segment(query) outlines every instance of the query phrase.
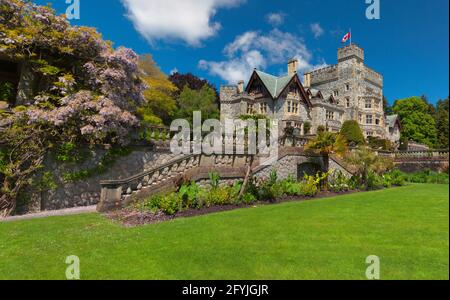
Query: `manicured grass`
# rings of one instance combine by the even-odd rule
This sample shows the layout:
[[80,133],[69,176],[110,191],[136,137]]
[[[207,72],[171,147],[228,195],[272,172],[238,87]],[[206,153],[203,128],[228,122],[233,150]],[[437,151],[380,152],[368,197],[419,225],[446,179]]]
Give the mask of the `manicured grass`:
[[81,279],[365,279],[366,256],[377,255],[381,260],[381,279],[448,279],[449,257],[449,220],[448,185],[415,185],[406,187],[367,193],[354,194],[334,198],[304,202],[294,202],[232,211],[134,228],[125,228],[108,220],[97,214],[49,218],[0,224],[0,279],[65,279],[65,258],[71,254],[81,257]]

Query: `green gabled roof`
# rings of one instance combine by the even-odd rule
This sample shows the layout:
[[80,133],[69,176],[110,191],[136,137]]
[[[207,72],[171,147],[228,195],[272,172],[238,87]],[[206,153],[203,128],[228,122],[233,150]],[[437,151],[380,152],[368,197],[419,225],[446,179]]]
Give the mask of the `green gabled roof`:
[[400,120],[398,115],[390,115],[386,117],[386,123],[390,126],[388,127],[393,128],[395,127],[395,123]]
[[291,81],[292,79],[295,75],[281,77],[277,77],[258,70],[256,72],[259,77],[273,98],[275,99],[279,97],[281,93]]

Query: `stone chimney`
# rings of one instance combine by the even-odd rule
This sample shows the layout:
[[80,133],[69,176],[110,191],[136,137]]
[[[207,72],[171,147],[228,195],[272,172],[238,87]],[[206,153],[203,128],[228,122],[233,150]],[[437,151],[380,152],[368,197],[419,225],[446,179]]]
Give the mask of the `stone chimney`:
[[311,73],[305,73],[304,76],[304,82],[303,84],[305,88],[310,88],[311,86]]
[[298,65],[298,60],[294,58],[290,60],[289,59],[288,66],[288,75],[291,76],[295,75],[297,73]]
[[238,94],[242,94],[244,91],[244,80],[240,80],[238,83],[237,90]]

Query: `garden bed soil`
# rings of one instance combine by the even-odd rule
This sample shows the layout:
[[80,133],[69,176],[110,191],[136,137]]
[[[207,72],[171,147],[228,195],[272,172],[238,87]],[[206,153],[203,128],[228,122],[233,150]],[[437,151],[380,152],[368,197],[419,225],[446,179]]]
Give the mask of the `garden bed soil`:
[[256,207],[258,206],[275,204],[287,202],[309,201],[314,200],[349,194],[357,193],[362,191],[354,190],[356,191],[350,191],[337,193],[328,191],[321,191],[314,197],[284,196],[279,198],[273,202],[269,202],[259,201],[250,205],[243,204],[237,205],[215,206],[207,207],[200,209],[187,209],[179,212],[174,215],[167,215],[162,212],[153,213],[148,211],[142,211],[132,208],[125,208],[121,210],[114,211],[106,214],[107,217],[122,224],[127,227],[132,227],[163,222],[173,220],[179,218],[184,218],[205,215],[218,212],[230,211],[236,209]]

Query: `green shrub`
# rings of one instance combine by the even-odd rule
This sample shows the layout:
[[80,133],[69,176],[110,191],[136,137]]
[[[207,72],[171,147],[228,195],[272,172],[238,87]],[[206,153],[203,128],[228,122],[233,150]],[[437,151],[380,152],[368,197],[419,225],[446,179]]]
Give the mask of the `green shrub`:
[[357,145],[361,145],[365,144],[365,141],[364,136],[360,127],[359,126],[358,122],[354,120],[348,120],[350,121],[345,121],[341,129],[340,134],[344,136],[350,145],[351,144]]
[[287,179],[279,182],[279,184],[282,195],[291,196],[301,196],[301,191],[300,184],[296,181],[294,180],[292,176],[291,176]]
[[317,133],[323,133],[327,131],[327,128],[323,125],[319,125],[317,128]]
[[281,187],[278,183],[273,185],[267,183],[269,182],[267,182],[260,186],[258,190],[257,198],[262,201],[275,202],[277,198],[283,195]]
[[157,196],[153,196],[142,202],[135,204],[135,208],[141,211],[142,212],[146,211],[155,212],[158,210],[159,210],[160,206],[161,200],[163,197],[162,195],[155,195]]
[[213,189],[218,188],[219,186],[220,181],[220,177],[219,173],[215,172],[210,172],[212,173],[209,173],[210,184]]
[[367,188],[367,190],[373,190],[382,189],[384,186],[384,180],[382,176],[380,176],[373,171],[369,171],[368,173],[366,186]]
[[403,186],[406,184],[406,180],[407,176],[404,173],[397,169],[395,169],[385,174],[384,175],[384,185],[385,187],[398,186]]
[[406,175],[406,179],[408,182],[415,183],[423,183],[444,184],[449,184],[449,174],[445,173],[440,173],[429,170],[423,170],[425,171],[418,172],[411,174]]
[[166,196],[165,196],[160,199],[159,207],[165,214],[169,215],[173,215],[180,211],[182,208],[183,202],[182,204],[182,200],[176,193],[172,193]]
[[218,205],[220,206],[232,204],[232,201],[233,191],[231,187],[219,187],[210,190],[207,196],[207,204],[208,206],[213,205]]
[[329,181],[328,182],[328,188],[330,191],[337,192],[342,192],[349,191],[350,189],[349,178],[346,177],[341,170],[338,170],[334,172],[333,176],[331,176]]
[[272,186],[277,183],[278,179],[278,175],[276,170],[274,169],[270,172],[268,182],[267,184],[271,186]]
[[311,128],[312,126],[310,122],[305,122],[304,125],[304,134],[310,134]]
[[250,205],[256,202],[257,201],[256,197],[252,194],[251,193],[247,193],[243,195],[241,200],[242,200],[243,203],[247,205]]
[[310,197],[314,197],[318,192],[318,185],[319,185],[315,177],[313,176],[305,176],[305,180],[304,180],[300,183],[300,187],[301,195]]
[[199,203],[197,202],[199,191],[200,193],[200,188],[195,182],[191,182],[190,184],[181,186],[178,192],[178,196],[180,197],[182,201],[183,207],[188,208],[199,208]]
[[9,102],[12,100],[13,96],[14,87],[13,87],[12,83],[8,82],[0,82],[0,101],[4,101]]
[[380,150],[389,151],[393,151],[394,149],[394,147],[391,141],[386,139],[379,139],[381,138],[370,136],[372,137],[368,137],[368,143],[370,147],[370,148]]

